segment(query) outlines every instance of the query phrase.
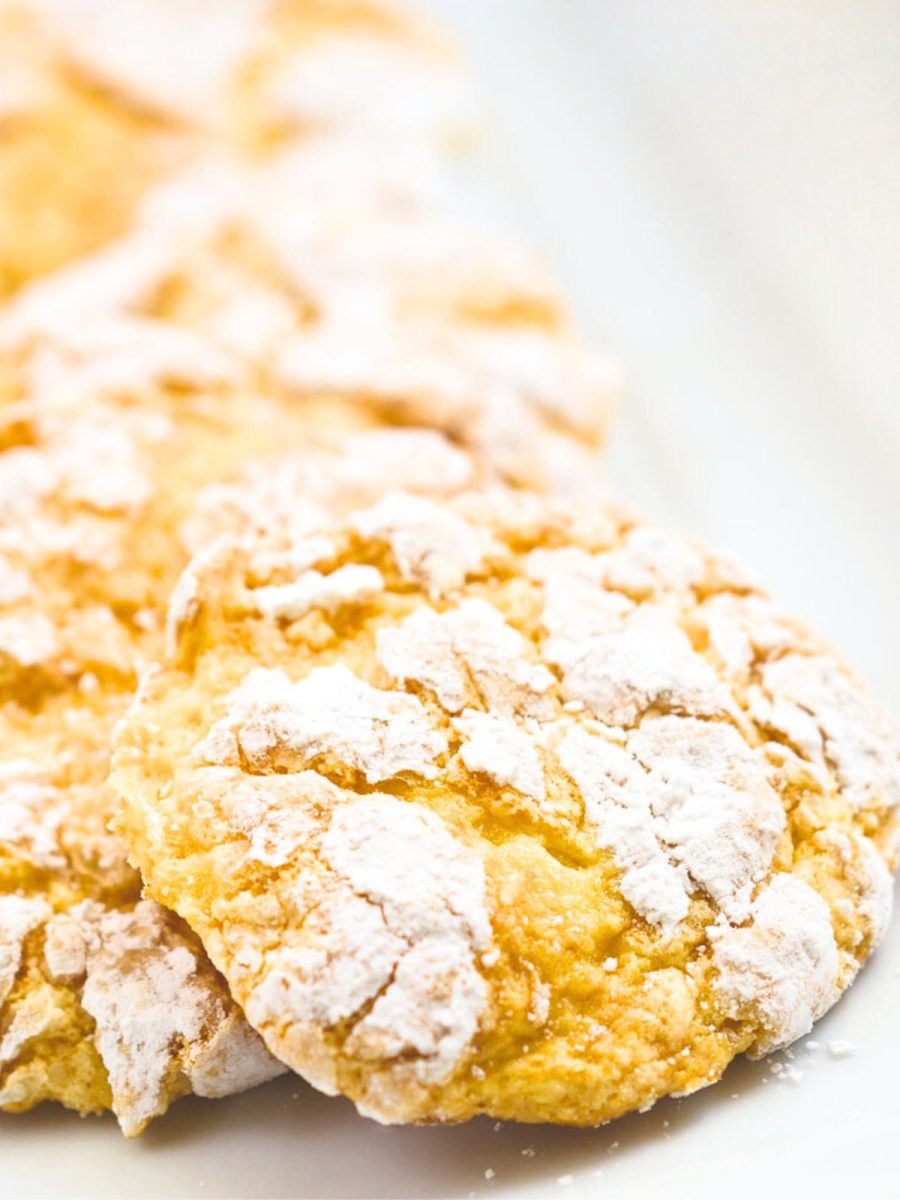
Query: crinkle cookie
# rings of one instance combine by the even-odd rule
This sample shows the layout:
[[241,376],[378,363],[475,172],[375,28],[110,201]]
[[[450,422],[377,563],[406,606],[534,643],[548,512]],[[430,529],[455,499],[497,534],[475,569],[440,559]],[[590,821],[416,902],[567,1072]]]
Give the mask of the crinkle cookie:
[[[134,232],[89,258],[23,291],[0,322],[0,349],[9,392],[50,382],[72,394],[94,358],[118,354],[117,376],[93,371],[86,381],[93,395],[115,393],[130,365],[121,347],[125,326],[143,345],[154,331],[175,359],[180,345],[203,339],[208,355],[241,360],[255,387],[276,395],[302,419],[316,421],[318,412],[344,408],[355,422],[430,426],[471,449],[512,482],[595,497],[603,488],[599,457],[618,374],[606,356],[587,349],[572,331],[558,296],[530,254],[491,231],[472,226],[451,212],[428,162],[415,155],[381,158],[353,143],[314,140],[260,169],[225,161],[206,164],[153,193]],[[133,370],[145,370],[146,351]]]
[[0,8],[0,296],[124,231],[143,193],[155,181],[225,144],[255,156],[314,132],[355,133],[385,143],[456,138],[468,124],[468,89],[447,46],[422,20],[378,0],[120,0],[2,0]]
[[396,492],[298,539],[283,527],[275,539],[222,538],[195,560],[173,603],[170,659],[147,678],[119,731],[112,780],[123,806],[117,824],[152,896],[188,921],[272,1053],[326,1092],[342,1092],[379,1121],[461,1120],[482,1112],[508,1119],[591,1124],[712,1083],[738,1053],[764,1054],[801,1036],[836,1001],[878,941],[889,918],[900,784],[898,729],[835,656],[726,560],[614,508],[583,510],[491,490],[440,501]]

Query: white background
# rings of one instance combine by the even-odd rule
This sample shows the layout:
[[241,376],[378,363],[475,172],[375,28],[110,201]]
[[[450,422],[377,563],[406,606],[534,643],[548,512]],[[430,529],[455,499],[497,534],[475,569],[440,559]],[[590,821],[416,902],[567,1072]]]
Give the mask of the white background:
[[[431,6],[455,27],[477,69],[488,119],[487,188],[554,265],[587,333],[616,347],[631,376],[611,454],[611,473],[619,491],[669,524],[698,532],[738,552],[787,604],[829,635],[886,701],[900,709],[900,105],[900,7],[862,0],[432,0]],[[84,1121],[51,1108],[0,1122],[0,1196],[168,1197],[611,1196],[623,1200],[789,1197],[895,1197],[900,1075],[900,926],[850,993],[814,1034],[820,1049],[795,1051],[798,1082],[771,1073],[771,1064],[736,1064],[717,1088],[593,1132],[505,1126],[483,1120],[457,1129],[381,1129],[290,1078],[228,1102],[183,1101],[137,1143],[122,1142],[111,1119]],[[854,1042],[855,1055],[835,1061],[824,1046],[837,1037]]]

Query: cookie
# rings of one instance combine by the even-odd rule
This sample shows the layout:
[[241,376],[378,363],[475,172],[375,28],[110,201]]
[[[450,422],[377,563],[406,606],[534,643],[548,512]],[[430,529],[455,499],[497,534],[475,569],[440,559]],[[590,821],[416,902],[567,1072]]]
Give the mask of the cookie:
[[170,655],[145,681],[118,734],[112,781],[123,805],[116,824],[152,896],[188,921],[273,1054],[325,1092],[345,1094],[380,1121],[459,1121],[483,1112],[504,1119],[592,1124],[714,1082],[737,1054],[763,1055],[801,1036],[838,998],[881,937],[890,914],[900,783],[898,728],[821,640],[783,612],[731,561],[611,506],[589,509],[490,488],[445,501],[394,493],[302,537],[220,539],[194,561],[172,604]]
[[6,0],[0,7],[0,59],[4,63],[0,100],[0,296],[125,232],[146,189],[225,144],[253,158],[316,131],[357,134],[386,143],[415,140],[439,142],[458,137],[468,123],[467,87],[451,53],[435,32],[413,16],[375,0],[296,0],[285,4],[235,0],[181,4],[173,0],[122,0],[113,6],[92,0]]
[[[223,361],[240,360],[256,389],[269,391],[312,423],[341,409],[354,422],[433,427],[472,451],[510,482],[593,497],[606,491],[599,460],[619,379],[607,355],[587,349],[571,328],[567,313],[540,266],[518,245],[459,218],[430,169],[417,155],[383,159],[348,145],[314,141],[255,171],[232,161],[209,163],[154,192],[133,232],[82,262],[23,291],[0,324],[0,340],[9,395],[22,390],[21,375],[55,370],[70,395],[80,376],[108,396],[138,368],[177,375],[179,347],[201,340]],[[155,332],[162,348],[122,357],[118,378],[98,379],[88,364],[122,339],[123,322],[143,344]]]

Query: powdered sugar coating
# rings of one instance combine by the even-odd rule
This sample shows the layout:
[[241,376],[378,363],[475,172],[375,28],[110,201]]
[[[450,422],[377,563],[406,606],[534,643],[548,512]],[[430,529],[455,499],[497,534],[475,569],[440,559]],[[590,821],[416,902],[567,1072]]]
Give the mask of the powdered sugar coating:
[[372,508],[351,515],[350,522],[361,536],[370,540],[383,539],[389,544],[402,577],[420,585],[433,597],[460,587],[467,577],[482,565],[489,543],[460,518],[430,500],[393,491]]
[[188,16],[176,0],[129,0],[128,5],[110,6],[96,0],[27,0],[28,5],[42,14],[61,41],[65,56],[89,77],[125,93],[143,105],[191,122],[216,123],[223,120],[227,86],[246,56],[253,35],[266,11],[265,0],[203,0]]
[[230,836],[236,835],[247,840],[243,858],[272,867],[284,866],[304,846],[310,843],[316,831],[315,816],[298,800],[303,784],[310,781],[323,782],[311,772],[286,775],[247,775],[238,768],[213,766],[205,768],[199,782],[198,797],[193,806],[193,816],[198,820],[213,819],[219,811]]
[[[487,946],[490,936],[482,863],[452,839],[436,816],[378,793],[342,804],[317,842],[317,854],[331,872],[321,884],[320,898],[298,945],[291,940],[270,952],[261,967],[250,961],[259,978],[249,991],[246,1006],[252,1020],[262,1028],[286,1021],[312,1038],[368,1009],[354,1025],[346,1044],[348,1052],[374,1063],[408,1057],[409,1066],[398,1065],[396,1072],[426,1083],[439,1082],[455,1069],[475,1035],[488,993],[476,964],[475,953]],[[313,1075],[315,1083],[331,1091],[334,1085],[329,1068]]]
[[327,575],[315,570],[304,571],[293,583],[267,586],[253,589],[252,596],[254,604],[261,615],[278,620],[296,620],[314,609],[333,612],[344,606],[368,602],[382,590],[384,585],[382,576],[374,567],[349,565]]
[[44,931],[44,959],[49,977],[55,983],[74,983],[83,977],[87,968],[87,941],[80,921],[68,913],[62,913],[53,917],[46,923]]
[[747,927],[713,927],[709,932],[717,975],[714,989],[724,1011],[734,1019],[757,1018],[761,1028],[753,1048],[759,1056],[787,1045],[808,1032],[816,1020],[838,999],[838,956],[828,907],[816,892],[790,875],[778,873],[753,902]]
[[[517,336],[502,326],[479,333],[476,343],[454,323],[434,320],[398,321],[390,314],[411,305],[402,299],[402,286],[387,274],[375,295],[352,300],[362,315],[336,317],[286,342],[275,367],[279,378],[299,399],[320,394],[356,396],[359,401],[407,421],[434,425],[453,433],[461,430],[464,440],[492,462],[500,475],[525,486],[533,483],[568,494],[592,497],[600,490],[596,444],[604,429],[612,384],[608,371],[598,377],[581,362],[582,347],[560,347],[558,334],[537,330],[530,336],[547,344],[547,353],[567,354],[575,378],[567,393],[579,396],[577,404],[556,414],[552,396],[545,396],[523,370],[504,372]],[[428,303],[461,304],[454,296],[448,271],[451,263],[459,276],[459,249],[445,263],[428,267],[435,279]],[[345,305],[354,289],[343,280],[330,304]],[[460,292],[477,296],[483,285],[477,279],[461,283]],[[483,342],[494,342],[504,353],[483,354]],[[505,285],[513,298],[518,292],[514,278]],[[584,412],[592,414],[590,424],[583,423]]]
[[697,547],[667,531],[650,527],[637,527],[626,535],[621,548],[598,557],[604,584],[608,587],[635,597],[649,597],[661,591],[688,590],[703,580],[706,568],[703,556]]
[[194,554],[222,532],[262,532],[284,535],[288,541],[297,541],[327,522],[329,514],[351,511],[400,487],[407,492],[443,496],[457,493],[475,481],[475,461],[434,430],[387,428],[347,434],[311,447],[301,456],[293,455],[250,466],[236,482],[213,485],[200,494],[180,533],[187,549]]
[[[126,416],[98,405],[87,408],[79,419],[56,422],[51,415],[46,420],[47,433],[45,443],[37,453],[42,454],[47,488],[59,499],[107,515],[132,512],[145,503],[152,490],[146,463],[146,452],[164,442],[172,431],[171,425],[163,415],[150,412],[131,412]],[[97,393],[91,388],[91,399],[97,398]]]
[[443,735],[430,728],[423,706],[415,698],[399,692],[382,691],[362,682],[345,668],[339,666],[319,669],[295,684],[282,672],[256,669],[226,699],[227,715],[213,726],[208,736],[195,748],[198,759],[209,763],[237,765],[244,761],[257,770],[270,770],[278,766],[295,770],[319,760],[360,771],[369,783],[385,780],[404,772],[414,772],[431,779],[436,773],[435,759],[447,749]]
[[385,796],[360,799],[338,811],[318,845],[326,862],[347,879],[356,893],[366,895],[385,910],[388,921],[410,939],[416,936],[423,908],[428,909],[430,925],[436,929],[445,924],[477,949],[484,949],[490,937],[490,923],[486,912],[483,869],[476,856],[466,853],[435,816]]
[[525,643],[496,608],[483,600],[467,599],[441,614],[423,605],[395,629],[380,631],[377,638],[379,655],[389,674],[400,682],[412,680],[433,692],[446,711],[457,714],[468,702],[481,703],[501,714],[537,715],[547,711],[546,694],[556,681],[546,667],[531,662],[524,656]]
[[39,898],[28,898],[10,894],[0,896],[0,1003],[5,1002],[12,988],[22,957],[23,944],[28,934],[39,926],[49,911],[46,902]]
[[547,799],[543,765],[537,745],[528,732],[509,718],[473,710],[465,711],[451,723],[463,739],[460,749],[460,758],[468,770],[475,774],[485,774],[502,786],[509,786],[543,805]]
[[59,843],[59,832],[66,815],[64,798],[35,765],[27,760],[12,760],[0,766],[0,854],[4,851],[26,855],[39,868],[52,868],[60,866],[64,860]]
[[690,885],[683,868],[670,858],[652,809],[653,791],[635,758],[616,745],[576,727],[569,731],[558,747],[559,762],[577,785],[584,801],[586,822],[593,831],[600,845],[611,851],[620,870],[622,893],[642,916],[665,933],[672,933],[688,913]]
[[[112,6],[92,0],[25,0],[27,6],[41,15],[65,60],[97,85],[124,95],[132,104],[183,122],[226,134],[234,119],[233,107],[249,67],[274,45],[280,50],[261,75],[262,96],[254,98],[272,124],[283,125],[290,117],[305,126],[317,122],[339,130],[359,126],[370,134],[380,129],[405,136],[443,134],[468,122],[469,100],[465,77],[417,31],[416,25],[395,9],[372,4],[367,9],[334,5],[337,25],[330,28],[327,5],[295,6],[294,18],[306,17],[298,49],[278,26],[278,7],[267,0],[201,0],[186,13],[178,0],[128,0],[127,5]],[[371,97],[381,92],[390,103],[379,120],[373,112]],[[426,106],[432,118],[410,121],[409,112]]]
[[[471,96],[466,82],[449,62],[429,62],[400,43],[377,37],[346,37],[322,39],[314,49],[304,49],[283,63],[268,87],[266,101],[281,119],[333,127],[350,127],[370,137],[446,137],[463,134],[471,122]],[[375,95],[380,99],[376,105],[370,102]]]
[[[283,1070],[244,1021],[193,934],[172,914],[150,901],[139,901],[140,883],[124,862],[124,847],[105,830],[109,802],[95,786],[81,788],[55,782],[48,763],[44,772],[25,760],[4,770],[7,820],[0,843],[0,865],[5,891],[0,897],[0,1005],[4,1030],[0,1045],[0,1105],[17,1109],[51,1097],[88,1111],[97,1109],[97,1091],[114,1110],[126,1135],[134,1135],[185,1091],[216,1095],[253,1086]],[[78,899],[92,890],[96,898]]]
[[647,719],[628,739],[628,747],[649,774],[655,790],[652,807],[662,841],[673,859],[684,868],[693,885],[704,889],[731,921],[740,921],[747,913],[752,889],[767,875],[777,842],[786,825],[782,803],[769,783],[765,764],[759,753],[749,748],[733,726],[674,716]]
[[[216,1089],[215,1078],[236,1083],[239,1091],[281,1072],[257,1038],[245,1030],[222,1041],[218,1030],[225,1022],[230,1031],[236,1023],[235,1014],[219,995],[207,967],[206,977],[195,953],[170,924],[171,917],[151,901],[141,901],[131,913],[112,910],[102,913],[85,906],[78,912],[87,945],[82,1004],[96,1023],[95,1039],[109,1077],[114,1110],[126,1135],[135,1133],[167,1107],[174,1046],[189,1045],[188,1060],[181,1065],[190,1084],[196,1071],[207,1094],[225,1094]],[[208,1061],[203,1042],[213,1040],[212,1062]]]
[[617,591],[604,591],[611,555],[591,557],[578,550],[540,551],[531,560],[531,572],[547,584],[543,623],[549,636],[544,653],[563,671],[563,691],[567,699],[583,701],[597,717],[612,725],[632,725],[642,712],[654,706],[698,716],[722,714],[734,706],[711,666],[693,649],[688,638],[667,609],[649,604],[636,606]]
[[23,667],[35,666],[57,656],[60,651],[60,642],[54,624],[40,612],[0,616],[0,656],[7,655]]
[[894,898],[894,880],[883,858],[869,838],[856,834],[846,835],[856,850],[857,858],[856,867],[860,884],[859,911],[869,924],[868,935],[872,946],[880,944],[888,928],[892,914]]
[[789,737],[800,721],[811,729],[799,746],[815,764],[832,769],[843,791],[854,806],[861,809],[870,804],[900,803],[898,768],[900,764],[900,731],[894,721],[884,715],[870,698],[861,693],[830,659],[823,656],[805,656],[790,654],[766,665],[761,672],[761,706],[759,710]]

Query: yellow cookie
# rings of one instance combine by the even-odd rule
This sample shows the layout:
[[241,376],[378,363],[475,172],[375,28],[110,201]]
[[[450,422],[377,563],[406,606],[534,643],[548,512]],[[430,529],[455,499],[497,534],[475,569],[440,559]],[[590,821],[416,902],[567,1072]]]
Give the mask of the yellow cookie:
[[879,939],[889,918],[900,783],[897,728],[828,649],[722,558],[612,507],[589,510],[490,489],[441,502],[397,492],[301,538],[220,540],[195,560],[173,601],[171,657],[144,684],[119,732],[112,781],[123,805],[117,824],[152,896],[185,917],[273,1053],[325,1092],[340,1092],[381,1121],[461,1120],[483,1112],[506,1119],[592,1124],[713,1082],[738,1053],[764,1054],[804,1034],[844,990]]
[[0,296],[124,232],[148,186],[225,144],[254,156],[314,132],[348,133],[383,140],[438,140],[458,136],[468,121],[467,88],[450,52],[432,30],[410,15],[377,0],[202,0],[189,4],[169,0],[3,0],[0,13]]
[[457,217],[418,156],[372,156],[355,146],[327,141],[312,141],[259,169],[224,160],[206,164],[155,191],[133,231],[104,250],[23,291],[0,321],[1,390],[12,400],[49,382],[74,410],[81,396],[112,398],[159,379],[194,390],[200,356],[204,359],[207,394],[242,370],[247,386],[279,398],[300,420],[333,424],[342,410],[355,423],[432,426],[473,451],[509,481],[592,497],[603,491],[599,461],[618,375],[606,356],[584,348],[545,274],[523,249]]

